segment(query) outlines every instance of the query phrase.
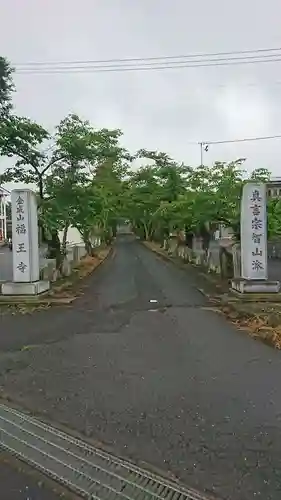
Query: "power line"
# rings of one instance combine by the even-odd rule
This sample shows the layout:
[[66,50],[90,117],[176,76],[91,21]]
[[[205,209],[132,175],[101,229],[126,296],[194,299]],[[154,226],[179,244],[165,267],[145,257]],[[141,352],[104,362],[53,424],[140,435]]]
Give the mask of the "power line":
[[203,156],[204,152],[208,152],[209,150],[209,146],[212,145],[221,144],[236,143],[247,142],[258,141],[276,139],[281,139],[281,134],[275,134],[277,135],[269,136],[264,136],[248,138],[234,139],[230,140],[208,141],[201,141],[196,144],[200,147],[200,164],[203,168],[204,163],[203,162]]
[[281,139],[281,134],[279,135],[267,136],[263,136],[250,138],[246,138],[230,140],[214,141],[206,141],[200,142],[197,144],[202,144],[207,146],[209,145],[220,144],[233,143],[246,142],[257,141],[266,140],[277,139]]
[[250,64],[272,63],[281,62],[281,57],[271,59],[232,61],[230,60],[223,62],[212,61],[201,64],[198,60],[198,64],[188,64],[182,63],[166,64],[162,66],[155,65],[128,66],[99,66],[79,66],[55,68],[25,69],[20,69],[16,72],[19,74],[66,74],[71,73],[75,74],[92,73],[120,72],[137,71],[158,70],[177,69],[207,67],[232,66]]
[[[204,82],[204,85],[201,85],[196,82],[192,85],[186,85],[186,88],[191,89],[195,86],[198,91],[198,89],[215,88],[227,88],[231,87],[240,88],[256,88],[276,86],[278,87],[281,86],[281,80],[277,81],[268,81],[246,82],[241,82],[239,83],[235,82],[235,86],[233,83],[214,83]],[[50,74],[47,72],[30,72],[27,73],[36,74]],[[65,72],[58,72],[58,74],[62,74]],[[22,74],[21,70],[18,74]]]
[[53,65],[58,65],[58,66],[70,64],[87,64],[116,63],[120,63],[150,61],[155,61],[181,59],[187,59],[207,57],[233,56],[241,54],[261,54],[269,52],[277,52],[281,51],[281,47],[279,48],[267,48],[247,50],[222,52],[204,53],[195,53],[184,55],[159,56],[155,57],[147,57],[125,58],[120,58],[100,60],[82,60],[66,61],[42,62],[38,62],[18,63],[14,66],[30,66]]
[[[103,64],[99,63],[87,64],[86,62],[82,62],[77,65],[71,62],[64,65],[59,66],[55,66],[51,63],[44,63],[39,67],[26,66],[26,67],[19,68],[19,71],[33,71],[77,69],[85,69],[89,68],[94,69],[112,68],[141,67],[156,67],[165,64],[165,61],[161,61],[149,62],[133,63],[125,65],[120,63],[112,64]],[[257,55],[232,57],[232,58],[201,59],[195,60],[192,64],[211,63],[239,61],[249,61],[258,59],[257,62],[262,62],[268,59],[275,60],[277,56],[272,54],[267,54],[263,56]],[[167,64],[177,65],[186,64],[187,61],[184,59],[176,61]],[[277,55],[280,57],[281,53]]]

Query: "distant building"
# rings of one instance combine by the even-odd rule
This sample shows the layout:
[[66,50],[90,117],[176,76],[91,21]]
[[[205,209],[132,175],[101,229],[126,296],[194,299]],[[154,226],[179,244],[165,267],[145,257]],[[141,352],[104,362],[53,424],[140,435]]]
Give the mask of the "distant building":
[[281,177],[277,177],[272,179],[267,183],[267,192],[268,198],[280,198],[281,200]]
[[7,190],[0,186],[0,243],[8,238],[7,237],[7,215],[6,211],[7,201],[7,197],[11,194]]

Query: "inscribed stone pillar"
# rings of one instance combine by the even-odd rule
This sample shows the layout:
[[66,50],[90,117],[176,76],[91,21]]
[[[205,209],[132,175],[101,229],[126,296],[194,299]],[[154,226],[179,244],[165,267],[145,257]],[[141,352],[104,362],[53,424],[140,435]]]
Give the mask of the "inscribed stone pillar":
[[268,280],[267,263],[267,221],[266,198],[266,187],[264,183],[245,183],[243,190],[241,209],[241,277],[248,280]]
[[232,290],[236,293],[240,294],[255,293],[263,294],[272,293],[278,293],[280,290],[280,281],[268,281],[267,246],[267,213],[266,186],[264,183],[252,182],[244,184],[241,205],[241,277],[235,277],[232,281]]
[[36,196],[33,191],[25,189],[26,190],[13,190],[11,194],[12,208],[12,229],[13,251],[13,282],[34,282],[39,280],[39,256],[38,233],[37,206]]
[[37,295],[48,290],[50,285],[48,281],[39,281],[39,255],[38,232],[37,205],[36,195],[32,190],[26,189],[17,189],[12,191],[11,195],[12,209],[12,231],[13,253],[13,282],[6,282],[2,284],[2,295]]

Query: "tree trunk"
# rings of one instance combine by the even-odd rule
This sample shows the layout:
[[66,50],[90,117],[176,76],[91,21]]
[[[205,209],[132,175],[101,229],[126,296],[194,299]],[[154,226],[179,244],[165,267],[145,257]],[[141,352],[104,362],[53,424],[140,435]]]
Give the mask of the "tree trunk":
[[149,228],[146,222],[147,221],[142,220],[144,230],[145,240],[148,241],[149,239]]
[[85,245],[85,249],[88,255],[92,257],[93,255],[94,257],[94,251],[92,245],[92,244],[89,239],[85,239],[84,241]]
[[192,249],[192,246],[194,234],[186,225],[185,227],[185,241],[187,246],[191,249]]
[[115,220],[113,221],[112,222],[111,226],[112,230],[112,234],[114,238],[117,236],[117,221]]
[[63,231],[63,236],[62,240],[61,251],[63,258],[67,255],[66,254],[67,236],[69,227],[69,223],[66,223],[66,224]]
[[110,229],[108,229],[105,234],[105,241],[106,245],[110,245],[112,242],[112,237],[113,239],[112,233]]
[[233,256],[232,252],[229,252],[227,248],[220,246],[219,253],[220,265],[221,273],[221,277],[224,278],[230,279],[234,277],[234,273]]
[[108,237],[108,221],[107,217],[104,217],[100,226],[101,230],[101,242],[106,244]]
[[[38,225],[40,229],[40,242],[49,244],[48,243],[48,238],[44,226],[40,220],[39,218],[38,223]],[[38,179],[38,184],[39,196],[41,200],[41,206],[44,200],[44,193],[43,182],[43,178],[40,176]]]
[[90,232],[88,231],[84,231],[82,237],[85,245],[85,249],[88,255],[92,257],[95,256],[95,252],[91,242],[90,239]]
[[51,234],[51,238],[49,239],[48,240],[48,250],[47,254],[49,259],[55,259],[56,261],[56,269],[60,269],[62,261],[61,256],[61,247],[59,238],[58,233],[55,229]]
[[70,224],[66,222],[63,232],[62,244],[61,244],[57,233],[57,237],[59,244],[59,249],[57,246],[56,266],[57,269],[61,272],[62,272],[62,268],[65,257],[66,259],[67,252],[66,248],[67,244],[67,237],[68,231]]
[[211,239],[211,235],[207,228],[206,228],[205,224],[201,224],[203,225],[199,228],[199,233],[202,238],[202,243],[204,251],[205,249],[206,255],[208,252]]
[[41,200],[45,199],[44,198],[43,183],[43,178],[40,176],[38,180],[39,194]]

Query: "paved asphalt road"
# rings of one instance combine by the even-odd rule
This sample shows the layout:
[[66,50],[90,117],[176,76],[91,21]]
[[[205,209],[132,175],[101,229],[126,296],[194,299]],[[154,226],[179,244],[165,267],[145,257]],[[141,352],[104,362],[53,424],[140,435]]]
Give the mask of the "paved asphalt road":
[[25,466],[23,468],[19,462],[12,460],[12,463],[5,461],[0,452],[0,498],[4,500],[59,500],[63,498],[59,493],[55,493],[51,487],[46,487],[42,478],[38,478],[36,474]]
[[[0,247],[0,282],[3,281],[12,280],[12,252],[6,247]],[[281,281],[281,260],[274,260],[270,259],[268,262],[269,279],[275,280],[278,279]],[[44,258],[42,254],[41,261],[41,267],[43,266]],[[41,249],[41,253],[45,253],[45,249]]]
[[172,472],[189,486],[215,493],[220,498],[231,500],[280,500],[281,496],[281,356],[279,352],[251,339],[245,332],[238,331],[219,314],[209,309],[188,273],[159,258],[130,237],[119,237],[114,254],[85,284],[84,293],[72,307],[54,309],[23,316],[8,315],[0,317],[0,388],[23,407],[82,432],[88,437],[111,447],[115,453]]

